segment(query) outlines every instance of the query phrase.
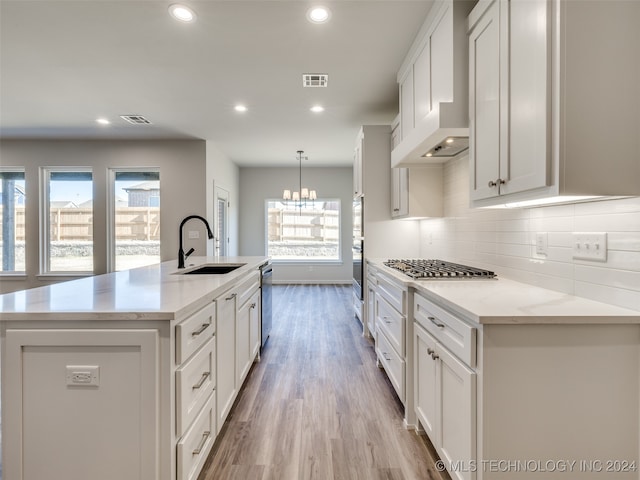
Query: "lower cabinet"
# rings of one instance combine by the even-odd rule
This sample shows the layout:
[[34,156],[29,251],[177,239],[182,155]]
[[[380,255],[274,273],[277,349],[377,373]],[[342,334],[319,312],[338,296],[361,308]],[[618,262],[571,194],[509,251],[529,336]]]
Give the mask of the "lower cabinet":
[[217,309],[217,347],[216,351],[217,357],[216,361],[217,419],[217,433],[219,433],[230,411],[236,396],[236,375],[235,371],[236,347],[236,302],[237,292],[229,291],[216,299]]
[[415,378],[415,403],[418,419],[446,466],[457,465],[463,466],[449,472],[454,479],[471,480],[477,478],[472,470],[476,456],[476,420],[475,416],[476,400],[476,374],[455,357],[420,326],[417,322],[414,326]]
[[241,385],[249,371],[257,354],[260,344],[260,290],[256,289],[252,296],[239,308],[237,316],[236,357],[236,380],[238,385]]
[[215,440],[216,434],[216,401],[215,392],[211,392],[202,410],[189,429],[181,439],[177,442],[177,475],[179,480],[196,480],[205,462],[208,454]]

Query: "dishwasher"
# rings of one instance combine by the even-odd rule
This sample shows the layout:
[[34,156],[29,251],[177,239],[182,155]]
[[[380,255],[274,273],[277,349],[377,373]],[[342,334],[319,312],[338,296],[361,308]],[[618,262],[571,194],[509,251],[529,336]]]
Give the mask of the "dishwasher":
[[261,274],[261,352],[264,347],[269,337],[272,326],[272,267],[270,263],[264,265],[260,268]]

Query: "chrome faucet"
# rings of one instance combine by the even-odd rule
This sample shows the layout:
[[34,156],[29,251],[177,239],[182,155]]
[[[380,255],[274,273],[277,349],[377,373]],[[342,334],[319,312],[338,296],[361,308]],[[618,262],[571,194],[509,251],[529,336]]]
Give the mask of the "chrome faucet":
[[214,236],[208,223],[206,219],[201,216],[197,215],[189,215],[183,219],[180,225],[179,230],[179,241],[178,264],[179,269],[185,268],[185,259],[195,251],[192,247],[185,255],[183,248],[183,227],[185,223],[191,219],[196,218],[201,220],[205,225],[207,230],[208,238],[213,240]]

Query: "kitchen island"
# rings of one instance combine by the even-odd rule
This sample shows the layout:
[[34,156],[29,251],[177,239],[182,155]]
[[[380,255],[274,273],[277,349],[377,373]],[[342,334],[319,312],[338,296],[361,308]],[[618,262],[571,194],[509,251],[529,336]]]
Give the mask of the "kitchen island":
[[[196,478],[226,418],[254,360],[260,355],[260,266],[268,263],[268,257],[193,257],[185,270],[179,270],[175,261],[27,290],[0,296],[0,323],[2,366],[3,475],[8,479],[62,478],[69,479],[139,479],[184,480]],[[241,265],[229,273],[213,275],[187,274],[205,264],[226,264]]]
[[639,479],[640,438],[640,311],[630,310],[501,278],[489,279],[414,280],[384,265],[383,260],[369,260],[367,278],[370,282],[367,319],[375,325],[376,348],[380,365],[385,368],[405,405],[405,423],[428,435],[452,478],[463,480],[576,479],[595,478]]

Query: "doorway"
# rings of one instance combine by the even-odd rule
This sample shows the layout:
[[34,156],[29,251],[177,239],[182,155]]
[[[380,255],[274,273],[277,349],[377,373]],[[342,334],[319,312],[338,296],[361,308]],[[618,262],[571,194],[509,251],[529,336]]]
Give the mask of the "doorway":
[[214,244],[214,255],[219,256],[228,256],[229,242],[230,242],[228,225],[229,195],[228,191],[214,184],[214,233],[215,237]]

